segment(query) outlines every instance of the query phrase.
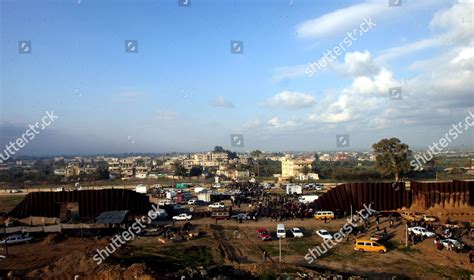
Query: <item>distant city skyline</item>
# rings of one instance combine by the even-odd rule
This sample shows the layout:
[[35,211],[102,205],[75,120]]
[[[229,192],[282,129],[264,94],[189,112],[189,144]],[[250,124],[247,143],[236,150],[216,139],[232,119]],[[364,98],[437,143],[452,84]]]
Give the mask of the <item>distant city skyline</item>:
[[[1,1],[0,110],[0,150],[21,136],[30,125],[40,121],[45,111],[54,111],[59,118],[18,152],[15,156],[191,152],[210,151],[215,145],[237,152],[258,150],[271,151],[368,151],[379,139],[397,137],[412,149],[422,151],[448,133],[452,125],[463,121],[470,112],[474,112],[474,3],[470,1],[403,1],[401,6],[390,7],[389,1],[313,1],[307,0],[283,1],[192,1],[189,7],[180,6],[176,1],[36,1]],[[446,149],[472,148],[474,144],[474,128],[459,135]],[[243,135],[243,147],[232,147],[231,134]],[[347,146],[339,144],[336,135],[348,135]]]

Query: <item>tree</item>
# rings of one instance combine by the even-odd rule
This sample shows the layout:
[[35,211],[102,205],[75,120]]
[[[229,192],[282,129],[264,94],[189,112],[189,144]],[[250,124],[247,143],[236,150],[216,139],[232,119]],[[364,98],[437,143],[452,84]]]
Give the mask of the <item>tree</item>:
[[318,153],[315,153],[314,158],[315,158],[311,164],[311,170],[315,173],[319,174],[320,172],[320,162]]
[[221,146],[215,146],[213,152],[225,152],[224,148]]
[[193,166],[195,167],[192,167],[189,173],[189,174],[191,177],[200,176],[202,175],[203,171],[201,167]]
[[259,164],[259,160],[260,156],[262,153],[260,150],[256,150],[252,152],[251,151],[252,158],[255,159],[255,160],[257,164],[257,176],[260,176]]
[[177,161],[173,163],[174,169],[174,175],[177,176],[185,176],[187,175],[187,171],[186,168],[179,162]]
[[259,160],[261,155],[262,155],[262,152],[260,150],[256,150],[251,152],[252,157],[256,160]]
[[373,151],[376,157],[375,169],[380,172],[382,176],[393,175],[396,181],[398,181],[400,177],[400,174],[407,172],[411,170],[408,158],[411,154],[411,152],[408,145],[403,143],[397,138],[392,138],[388,139],[383,139],[376,143],[372,145]]

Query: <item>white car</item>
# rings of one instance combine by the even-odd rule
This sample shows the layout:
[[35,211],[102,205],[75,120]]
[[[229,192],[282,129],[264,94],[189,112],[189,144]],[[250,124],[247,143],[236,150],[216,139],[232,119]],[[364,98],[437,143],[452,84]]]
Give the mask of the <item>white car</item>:
[[[463,247],[459,241],[454,239],[444,239],[439,241],[444,247],[444,248],[448,249],[448,248],[452,243],[457,249],[462,250],[462,246]],[[436,240],[434,242],[436,245]]]
[[177,216],[173,216],[173,220],[180,221],[187,221],[192,219],[192,215],[186,214],[187,213],[183,213]]
[[196,200],[192,199],[194,200],[188,200],[187,204],[190,205],[195,205],[196,204]]
[[225,208],[225,206],[223,202],[217,202],[215,203],[214,203],[208,206],[209,209],[217,208],[215,209],[221,208]]
[[162,200],[160,201],[159,201],[158,205],[160,206],[173,205],[174,203],[170,200]]
[[408,232],[412,232],[413,234],[418,235],[424,236],[429,238],[431,237],[435,237],[436,235],[436,233],[428,231],[426,228],[420,227],[416,226],[418,227],[414,227],[408,228]]
[[33,238],[28,236],[16,235],[13,235],[9,236],[5,239],[1,241],[0,240],[0,245],[5,245],[5,243],[8,245],[24,243],[29,243]]
[[316,234],[319,236],[324,240],[332,240],[333,238],[333,237],[327,230],[321,229],[323,230],[318,230],[317,229]]
[[302,231],[298,228],[291,228],[290,230],[292,234],[295,238],[302,238],[304,235]]

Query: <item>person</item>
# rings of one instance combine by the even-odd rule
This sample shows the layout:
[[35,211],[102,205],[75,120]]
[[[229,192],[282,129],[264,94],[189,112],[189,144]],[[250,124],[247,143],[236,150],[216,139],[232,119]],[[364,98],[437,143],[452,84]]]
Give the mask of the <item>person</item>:
[[324,219],[324,223],[327,223],[327,217],[325,215]]
[[264,249],[262,256],[262,260],[265,261],[266,261],[267,257],[267,253]]

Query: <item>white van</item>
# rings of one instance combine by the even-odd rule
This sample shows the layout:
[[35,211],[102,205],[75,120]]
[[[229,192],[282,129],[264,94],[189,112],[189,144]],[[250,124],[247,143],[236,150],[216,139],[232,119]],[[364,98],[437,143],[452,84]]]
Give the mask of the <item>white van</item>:
[[284,225],[285,224],[277,224],[277,230],[276,232],[277,238],[286,238],[286,231]]

